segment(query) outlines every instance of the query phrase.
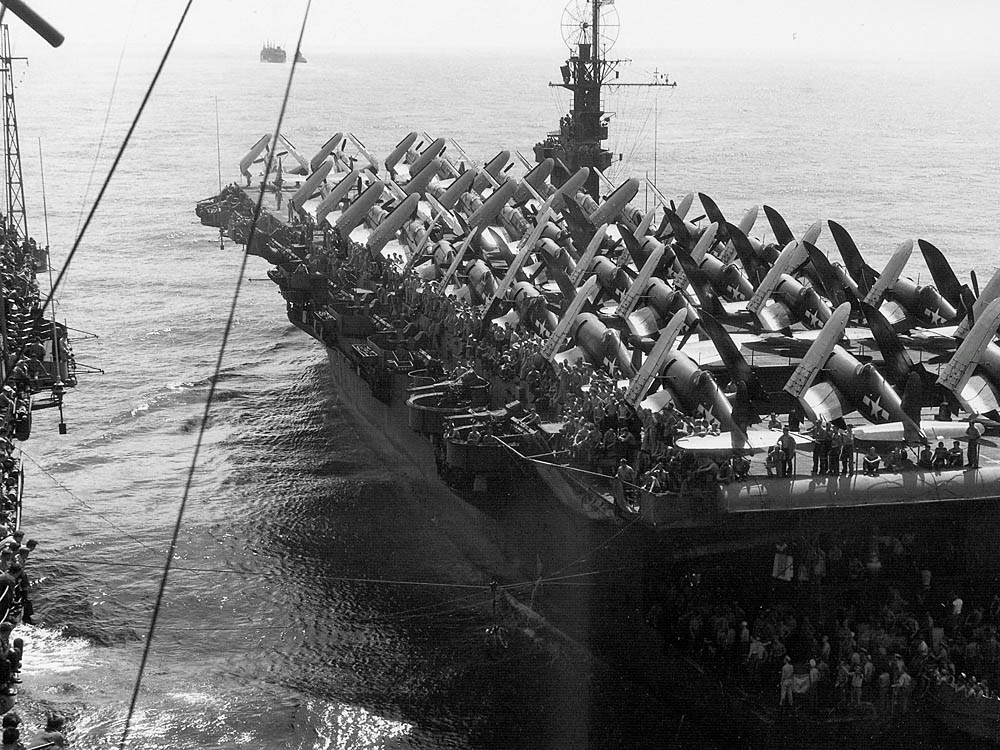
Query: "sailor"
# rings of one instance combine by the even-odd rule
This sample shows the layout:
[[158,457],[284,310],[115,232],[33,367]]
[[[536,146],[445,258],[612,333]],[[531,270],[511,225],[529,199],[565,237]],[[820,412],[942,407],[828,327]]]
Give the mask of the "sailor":
[[979,468],[979,448],[980,434],[974,422],[974,417],[970,417],[968,427],[965,433],[968,444],[967,454],[968,460],[968,467],[973,468]]
[[831,425],[830,437],[829,462],[829,474],[836,477],[839,473],[840,462],[844,444],[844,439],[843,430]]
[[275,192],[276,206],[277,210],[281,210],[283,177],[282,172],[282,165],[280,156],[277,163],[276,173],[273,182]]
[[615,476],[619,480],[625,485],[634,484],[636,477],[635,470],[630,466],[625,458],[621,458]]
[[797,404],[794,403],[788,414],[787,425],[791,431],[797,432],[800,429],[802,416],[801,412]]
[[918,466],[925,469],[933,469],[934,457],[933,453],[928,445],[924,445],[920,452],[918,459]]
[[792,476],[794,473],[794,464],[796,452],[796,442],[794,438],[790,433],[789,427],[785,426],[782,430],[782,434],[777,441],[781,448],[784,455],[784,476]]
[[813,461],[812,470],[813,475],[820,473],[821,457],[826,456],[825,450],[821,444],[822,437],[825,433],[825,425],[822,419],[813,425],[810,431],[810,435],[813,440],[813,446],[812,457]]
[[37,732],[27,741],[27,747],[47,747],[51,746],[64,747],[68,744],[63,732],[64,722],[64,718],[57,714],[50,714],[47,719],[46,725],[45,729]]
[[948,452],[948,464],[950,468],[961,468],[963,464],[963,452],[960,441],[955,440],[952,447]]
[[900,713],[906,713],[908,709],[908,700],[909,694],[912,684],[912,678],[904,668],[900,673],[896,681],[892,686],[892,710],[894,714],[898,711]]
[[793,707],[793,696],[794,668],[789,657],[785,655],[783,665],[780,672],[780,682],[781,690],[779,706],[783,706],[787,697],[789,707]]
[[939,442],[933,453],[933,468],[936,470],[945,468],[948,464],[949,458],[949,451],[945,446],[943,441],[939,441]]
[[876,450],[875,446],[870,446],[868,453],[864,456],[863,463],[863,474],[871,476],[878,476],[879,466],[881,461],[881,457]]
[[743,481],[748,477],[751,465],[750,459],[743,455],[733,456],[732,464],[733,466],[733,476],[736,481]]
[[950,421],[953,419],[948,401],[942,401],[938,409],[935,419],[938,421]]
[[765,462],[765,466],[769,477],[772,476],[783,477],[785,472],[785,454],[779,442],[769,449]]
[[775,412],[771,412],[768,424],[768,429],[775,430],[781,429],[782,425]]

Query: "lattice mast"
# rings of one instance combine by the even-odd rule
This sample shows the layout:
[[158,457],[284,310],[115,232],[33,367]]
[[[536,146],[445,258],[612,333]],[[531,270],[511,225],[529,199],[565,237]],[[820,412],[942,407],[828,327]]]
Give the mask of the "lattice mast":
[[4,149],[6,188],[5,214],[8,225],[16,232],[18,243],[28,238],[18,131],[12,64],[14,59],[20,58],[12,58],[8,28],[6,24],[0,24],[0,63],[2,78]]
[[560,119],[560,130],[548,134],[545,140],[535,145],[534,150],[537,163],[551,157],[557,161],[552,180],[557,186],[582,167],[592,168],[584,190],[596,200],[600,200],[600,177],[595,170],[606,170],[611,164],[614,156],[602,144],[608,137],[608,124],[612,115],[603,110],[602,91],[605,86],[637,86],[650,87],[675,85],[663,76],[650,83],[618,83],[618,68],[625,60],[608,60],[606,54],[616,42],[618,19],[613,0],[570,0],[563,13],[562,28],[563,38],[570,50],[570,57],[561,68],[562,82],[548,84],[569,90],[573,95],[572,110]]

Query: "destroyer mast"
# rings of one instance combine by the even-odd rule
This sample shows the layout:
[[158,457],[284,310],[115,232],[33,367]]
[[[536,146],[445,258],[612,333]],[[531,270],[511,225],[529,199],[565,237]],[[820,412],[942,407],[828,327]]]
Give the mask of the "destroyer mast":
[[557,163],[552,175],[552,183],[559,187],[574,173],[584,166],[592,170],[583,189],[596,200],[600,199],[600,174],[613,162],[613,154],[602,145],[608,137],[608,123],[613,115],[603,110],[602,88],[614,86],[671,87],[677,85],[664,77],[649,83],[618,83],[618,68],[625,60],[608,60],[606,55],[616,41],[618,20],[613,0],[571,0],[562,13],[562,36],[570,50],[570,57],[561,68],[562,82],[548,85],[572,91],[573,101],[571,111],[561,118],[559,131],[548,134],[545,140],[534,145],[536,163],[552,157]]
[[12,58],[7,24],[0,24],[0,75],[2,75],[3,118],[6,192],[4,209],[9,227],[16,233],[16,241],[20,243],[28,238],[27,219],[25,207],[16,109],[15,105],[12,61],[19,58]]

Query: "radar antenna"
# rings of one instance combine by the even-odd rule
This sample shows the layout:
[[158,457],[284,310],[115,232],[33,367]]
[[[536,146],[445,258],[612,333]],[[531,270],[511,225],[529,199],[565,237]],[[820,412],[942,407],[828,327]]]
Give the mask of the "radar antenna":
[[548,134],[545,140],[534,146],[535,159],[539,163],[550,157],[557,163],[551,177],[555,185],[561,185],[582,166],[592,170],[583,189],[597,201],[600,197],[600,181],[602,174],[612,163],[612,155],[602,144],[608,137],[608,124],[612,115],[603,110],[602,89],[606,86],[635,86],[652,87],[677,85],[665,78],[657,77],[652,83],[626,83],[618,81],[618,69],[623,60],[607,60],[606,53],[615,45],[619,27],[618,16],[614,0],[570,0],[564,9],[561,24],[562,36],[570,51],[570,57],[561,68],[562,82],[548,84],[573,92],[573,101],[571,111],[561,118],[559,130]]

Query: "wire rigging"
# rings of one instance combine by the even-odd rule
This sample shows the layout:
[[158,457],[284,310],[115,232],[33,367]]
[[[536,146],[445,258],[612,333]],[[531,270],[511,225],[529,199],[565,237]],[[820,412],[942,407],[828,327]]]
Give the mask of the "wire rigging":
[[62,282],[103,199],[109,185],[121,161],[149,101],[168,59],[192,4],[193,0],[188,0],[178,23],[153,76],[144,94],[139,107],[117,152],[110,168],[78,234],[46,298],[40,308],[43,313],[48,307]]
[[[211,381],[190,466],[168,549],[145,643],[119,745],[120,750],[124,750],[135,711],[142,682],[155,634],[156,625],[161,608],[172,561],[175,554],[185,510],[190,493],[227,345],[236,315],[236,310],[250,252],[244,252],[219,350],[214,372]],[[269,175],[284,118],[311,6],[311,0],[307,0],[293,59],[265,169],[265,178],[261,186],[246,247],[251,247],[262,209],[267,175]],[[162,61],[154,78],[153,85],[162,69],[193,1],[188,0],[187,4]],[[126,144],[122,145],[111,171],[116,167]],[[79,238],[67,259],[68,263],[79,244]],[[149,97],[148,91],[140,109],[140,115]],[[138,120],[138,115],[126,138],[130,137]],[[99,201],[107,185],[107,180],[98,197]],[[92,210],[87,223],[94,214]]]
[[22,449],[21,455],[29,459],[33,465],[43,473],[57,486],[64,491],[73,499],[92,514],[102,519],[117,531],[146,549],[162,555],[163,550],[157,549],[147,544],[107,517],[70,490],[67,486],[60,481],[33,457]]
[[84,214],[84,207],[88,199],[103,147],[116,94],[121,68],[134,20],[138,0],[133,5],[128,27],[123,41],[116,67],[103,125],[86,187],[82,197],[77,222],[76,233],[79,233]]
[[[202,416],[198,436],[184,488],[184,492],[177,513],[177,518],[167,551],[167,558],[164,562],[163,569],[150,623],[132,694],[118,746],[120,750],[124,750],[128,737],[142,685],[142,678],[145,673],[156,630],[156,624],[163,602],[163,596],[170,573],[170,566],[177,549],[177,541],[180,536],[181,524],[184,519],[184,512],[189,498],[200,451],[211,408],[216,386],[222,367],[222,362],[226,347],[236,314],[236,306],[246,269],[248,253],[244,253],[231,304],[215,367],[205,404],[205,410]],[[102,198],[135,129],[171,52],[194,0],[189,0],[186,4],[169,43],[133,121],[105,180],[83,227],[67,258],[62,270],[56,280],[56,287],[49,292],[50,299],[58,287],[66,268],[72,260]],[[309,16],[309,10],[312,5],[312,0],[308,0],[302,19],[302,26],[299,31],[299,37],[295,47],[296,53],[291,69],[288,74],[288,82],[281,103],[281,111],[278,117],[278,125],[275,129],[275,143],[280,132],[285,113],[298,59]],[[264,198],[264,185],[262,184],[254,216],[254,221],[250,231],[250,239],[252,240]],[[268,169],[273,156],[273,148],[268,157]],[[50,302],[46,298],[45,305]]]

